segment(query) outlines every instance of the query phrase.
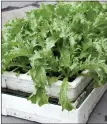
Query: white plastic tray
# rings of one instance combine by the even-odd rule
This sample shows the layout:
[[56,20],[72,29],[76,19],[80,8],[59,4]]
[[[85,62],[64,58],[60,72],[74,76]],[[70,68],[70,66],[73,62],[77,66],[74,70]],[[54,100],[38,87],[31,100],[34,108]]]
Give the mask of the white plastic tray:
[[[10,72],[5,72],[2,76],[2,87],[5,88],[21,91],[25,92],[32,93],[35,89],[33,85],[33,81],[32,81],[31,77],[25,74],[20,74],[18,77],[14,74],[16,73]],[[76,99],[79,95],[89,83],[91,80],[91,78],[89,77],[80,76],[76,78],[73,82],[69,82],[68,94],[68,98],[72,101],[76,100]],[[50,86],[47,86],[46,89],[47,93],[49,96],[58,97],[58,94],[60,90],[60,86],[62,82],[63,81],[59,81],[54,83]]]
[[91,92],[85,100],[78,109],[74,110],[73,110],[69,112],[65,110],[63,111],[61,110],[61,106],[57,105],[49,104],[47,104],[41,107],[37,106],[39,105],[33,104],[29,101],[28,101],[24,98],[22,98],[15,96],[4,94],[2,94],[2,114],[5,115],[9,115],[14,116],[20,118],[29,120],[42,123],[86,123],[88,119],[90,114],[101,97],[107,88],[107,83],[105,86],[95,89]]

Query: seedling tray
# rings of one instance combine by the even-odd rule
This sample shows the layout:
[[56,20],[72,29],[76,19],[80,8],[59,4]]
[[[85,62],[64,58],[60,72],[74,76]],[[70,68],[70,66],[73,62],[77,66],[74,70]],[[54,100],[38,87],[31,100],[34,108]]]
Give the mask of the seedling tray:
[[[16,76],[16,74],[12,72],[5,72],[4,74],[3,72],[2,79],[2,88],[6,88],[20,91],[31,93],[35,90],[32,79],[31,78],[31,77],[26,74],[21,74],[18,76]],[[75,101],[77,98],[85,88],[90,82],[93,79],[90,77],[80,76],[76,78],[73,82],[69,82],[68,93],[68,97],[71,101]],[[60,86],[62,82],[63,81],[58,80],[60,81],[54,83],[50,86],[47,86],[46,89],[48,95],[53,97],[57,97],[58,99],[58,94],[60,90]]]
[[[91,91],[87,97],[86,94],[84,99],[84,94],[86,93],[84,89],[92,83],[88,83],[92,80],[90,77],[86,77],[80,76],[81,77],[77,77],[71,84],[69,81],[69,84],[68,97],[73,100],[76,99],[75,102],[73,102],[76,107],[76,108],[69,112],[66,110],[62,111],[62,109],[60,105],[50,102],[49,104],[46,104],[41,107],[40,108],[37,104],[33,104],[25,98],[23,98],[17,95],[16,96],[11,94],[6,93],[2,93],[2,114],[5,115],[9,115],[24,119],[25,119],[42,123],[86,123],[90,114],[97,103],[107,88],[107,84],[99,88],[96,88],[92,90]],[[33,84],[33,80],[32,82],[31,77],[25,74],[21,74],[17,77],[14,72],[5,72],[2,76],[2,88],[5,89],[17,91],[21,92],[20,91],[28,93],[32,93],[34,89]],[[60,81],[53,83],[54,84],[50,87],[46,87],[46,88],[48,95],[56,97],[59,96],[56,94],[60,91],[59,90],[61,83],[61,81]],[[79,105],[78,103],[79,100]]]
[[83,102],[77,109],[73,109],[73,110],[69,112],[66,110],[62,111],[62,109],[60,105],[56,105],[51,103],[49,104],[44,105],[41,107],[40,108],[37,104],[33,104],[25,98],[20,97],[7,94],[2,93],[2,115],[9,115],[20,118],[25,119],[32,121],[43,123],[86,123],[90,114],[101,97],[107,88],[107,84],[105,84],[105,85],[99,88],[96,88],[91,91],[91,92]]

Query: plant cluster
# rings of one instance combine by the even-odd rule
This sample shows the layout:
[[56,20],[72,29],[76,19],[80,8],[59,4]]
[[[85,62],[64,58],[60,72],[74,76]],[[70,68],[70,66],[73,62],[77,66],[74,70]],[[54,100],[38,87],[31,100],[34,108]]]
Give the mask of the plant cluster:
[[56,5],[43,5],[39,8],[26,13],[26,16],[23,18],[12,20],[6,23],[3,28],[2,33],[2,71],[14,71],[20,73],[25,73],[29,72],[33,80],[35,88],[35,92],[29,97],[33,103],[38,103],[40,106],[44,104],[48,103],[48,97],[45,87],[58,80],[63,80],[60,90],[59,95],[59,103],[62,107],[62,109],[72,110],[73,106],[67,96],[68,85],[69,85],[68,81],[70,81],[74,78],[81,74],[81,72],[85,70],[90,70],[86,75],[93,77],[93,82],[94,86],[100,86],[107,82],[107,3],[102,4],[98,2],[78,2],[70,3],[60,3]]

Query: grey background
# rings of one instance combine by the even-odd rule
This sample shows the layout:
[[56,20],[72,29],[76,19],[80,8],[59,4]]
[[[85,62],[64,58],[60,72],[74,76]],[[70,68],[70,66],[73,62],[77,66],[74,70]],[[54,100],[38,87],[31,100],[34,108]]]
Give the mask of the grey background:
[[[107,116],[107,90],[95,108],[90,116],[88,122],[86,123],[103,123],[107,124],[107,121],[105,121],[105,116]],[[31,6],[35,7],[39,5],[40,5],[41,2],[35,1],[23,2],[19,1],[21,2],[2,2],[1,6],[2,8],[2,13],[3,11],[5,12],[10,9],[5,10],[7,9],[5,8],[9,8],[9,6],[14,7],[18,7],[16,8],[20,9],[20,7],[26,7],[30,6],[31,8]],[[2,116],[2,123],[12,123],[10,124],[14,123],[18,123],[20,124],[22,123],[27,123],[25,124],[30,123],[32,124],[37,122],[32,122],[25,120],[13,117],[7,116]],[[53,4],[56,4],[56,1],[53,1],[47,2],[47,0],[40,0],[44,2],[44,4],[51,4],[49,3]]]

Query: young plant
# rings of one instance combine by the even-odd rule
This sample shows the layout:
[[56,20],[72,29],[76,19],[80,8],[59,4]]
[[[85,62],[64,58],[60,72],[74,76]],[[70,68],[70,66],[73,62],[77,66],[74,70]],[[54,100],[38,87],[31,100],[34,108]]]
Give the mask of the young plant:
[[10,71],[14,70],[19,73],[25,73],[29,72],[33,80],[36,91],[28,98],[34,103],[38,103],[40,106],[48,103],[48,97],[46,93],[45,87],[58,80],[63,80],[60,90],[59,97],[59,103],[62,107],[62,110],[66,109],[70,111],[73,107],[70,101],[67,97],[67,93],[69,82],[71,77],[76,77],[81,74],[82,70],[89,70],[88,75],[92,76],[94,80],[93,81],[93,86],[100,86],[107,82],[107,77],[107,4],[101,4],[98,2],[87,2],[65,3],[64,2],[56,5],[43,5],[38,9],[30,11],[32,12],[27,12],[25,17],[20,19],[16,19],[8,22],[4,25],[2,33],[2,71]]

